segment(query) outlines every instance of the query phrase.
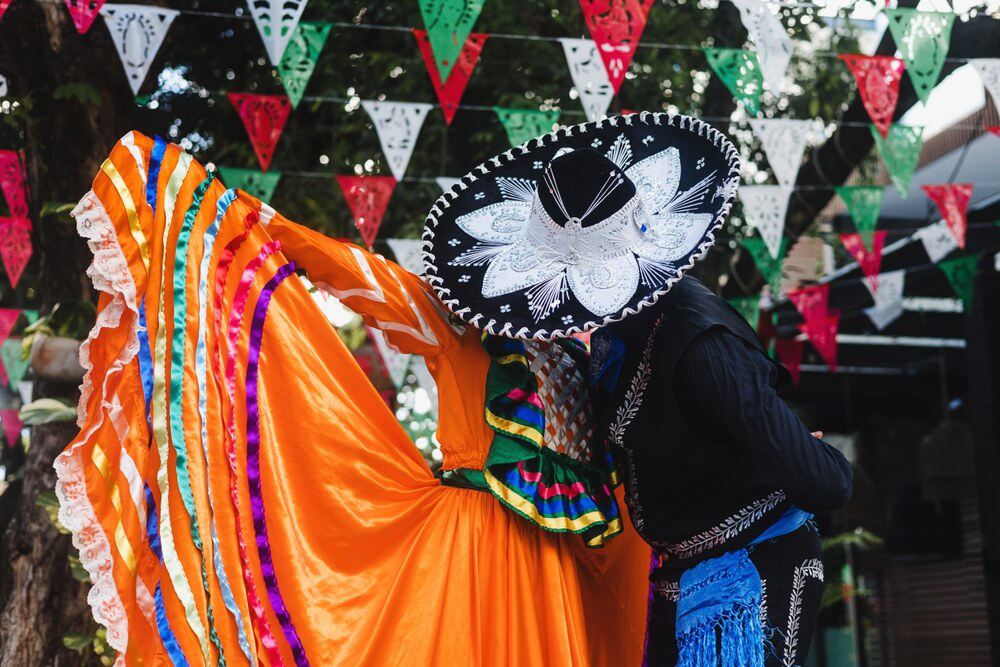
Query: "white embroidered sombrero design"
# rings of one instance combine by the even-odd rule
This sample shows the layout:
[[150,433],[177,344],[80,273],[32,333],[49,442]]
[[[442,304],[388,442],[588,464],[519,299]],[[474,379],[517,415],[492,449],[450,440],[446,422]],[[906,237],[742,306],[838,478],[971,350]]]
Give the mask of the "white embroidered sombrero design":
[[739,181],[739,158],[734,145],[721,133],[696,118],[645,112],[562,128],[505,152],[478,166],[436,202],[426,220],[422,247],[427,279],[447,307],[462,320],[492,334],[524,339],[548,340],[590,330],[639,311],[662,295],[707,251],[732,204]]

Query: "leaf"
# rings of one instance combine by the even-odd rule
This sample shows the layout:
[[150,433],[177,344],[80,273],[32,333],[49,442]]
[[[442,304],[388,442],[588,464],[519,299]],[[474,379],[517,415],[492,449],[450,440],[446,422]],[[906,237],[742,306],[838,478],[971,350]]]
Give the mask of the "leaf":
[[69,534],[69,531],[62,526],[58,519],[58,514],[60,505],[55,492],[50,490],[42,493],[36,499],[36,504],[44,509],[52,522],[61,534]]
[[22,406],[19,412],[19,417],[24,425],[34,425],[65,421],[75,421],[77,417],[77,408],[76,404],[64,399],[42,398]]
[[77,580],[84,583],[88,583],[91,581],[89,574],[78,557],[72,554],[70,554],[68,558],[72,575]]
[[883,544],[883,540],[876,535],[860,527],[852,531],[845,532],[828,538],[821,539],[821,543],[823,551],[831,551],[837,549],[842,549],[848,546],[854,546],[862,550],[867,550],[873,547]]
[[86,634],[74,633],[65,633],[62,638],[64,646],[79,653],[83,653],[83,651],[90,647],[96,636],[92,633]]
[[79,82],[60,85],[53,90],[53,99],[74,99],[82,104],[88,104],[96,106],[100,106],[100,96],[98,90],[89,84]]
[[59,215],[70,212],[74,208],[75,204],[71,203],[53,202],[43,202],[39,215],[43,217],[47,215]]

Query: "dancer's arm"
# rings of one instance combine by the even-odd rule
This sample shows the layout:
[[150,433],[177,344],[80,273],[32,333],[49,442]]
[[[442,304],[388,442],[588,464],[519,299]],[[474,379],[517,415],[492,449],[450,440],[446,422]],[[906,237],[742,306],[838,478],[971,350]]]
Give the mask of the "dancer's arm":
[[675,376],[675,385],[683,391],[690,405],[702,407],[697,411],[713,416],[714,424],[742,445],[751,448],[769,464],[782,488],[795,505],[807,511],[815,512],[832,510],[846,502],[850,495],[853,474],[850,465],[839,451],[815,437],[774,390],[777,372],[772,363],[737,337],[720,328],[703,333],[684,353]]
[[369,252],[353,244],[334,240],[277,215],[267,225],[267,233],[280,243],[283,254],[305,270],[310,280],[320,288],[339,299],[349,308],[362,315],[368,324],[383,331],[391,344],[402,352],[432,356],[457,339],[455,330],[448,323],[447,312],[423,281],[396,264],[377,254]]

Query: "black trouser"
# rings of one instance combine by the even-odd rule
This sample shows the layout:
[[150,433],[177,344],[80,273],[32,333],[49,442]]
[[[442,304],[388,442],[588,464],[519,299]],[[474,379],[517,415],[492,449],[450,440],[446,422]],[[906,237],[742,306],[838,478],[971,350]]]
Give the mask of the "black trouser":
[[[822,564],[819,537],[814,524],[810,521],[792,533],[748,547],[750,558],[760,574],[763,585],[762,616],[765,636],[770,642],[765,647],[765,660],[767,667],[799,667],[804,664],[811,641],[822,593]],[[658,592],[654,597],[650,622],[647,661],[649,667],[674,667],[678,656],[675,635],[676,603]]]

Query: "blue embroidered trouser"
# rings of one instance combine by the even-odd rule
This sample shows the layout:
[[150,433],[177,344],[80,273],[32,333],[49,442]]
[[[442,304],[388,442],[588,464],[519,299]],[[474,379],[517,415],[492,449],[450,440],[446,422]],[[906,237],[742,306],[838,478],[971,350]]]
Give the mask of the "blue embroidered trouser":
[[[747,547],[750,561],[756,568],[761,578],[763,597],[760,613],[763,620],[765,640],[765,667],[802,667],[810,645],[821,598],[823,574],[819,536],[811,521],[791,533]],[[673,587],[664,586],[654,596],[647,653],[647,666],[652,667],[672,667],[677,664],[676,620],[677,608],[676,600],[662,592]]]

